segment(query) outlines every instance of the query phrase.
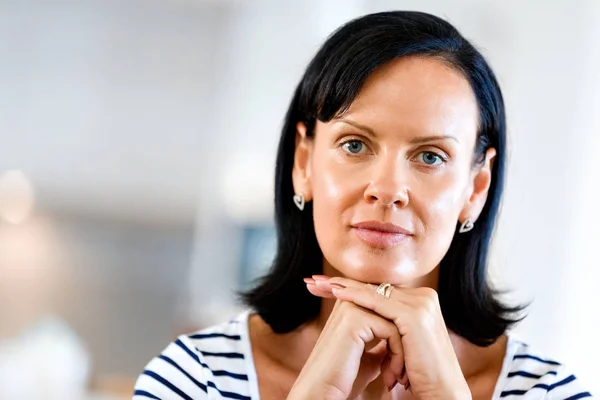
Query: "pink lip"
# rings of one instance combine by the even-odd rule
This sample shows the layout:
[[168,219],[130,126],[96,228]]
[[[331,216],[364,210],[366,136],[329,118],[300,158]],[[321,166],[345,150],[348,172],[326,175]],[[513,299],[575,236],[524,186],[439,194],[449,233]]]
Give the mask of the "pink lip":
[[352,230],[365,242],[369,245],[376,248],[385,249],[395,246],[407,239],[412,235],[410,231],[399,226],[389,223],[384,223],[377,221],[366,221],[352,225]]

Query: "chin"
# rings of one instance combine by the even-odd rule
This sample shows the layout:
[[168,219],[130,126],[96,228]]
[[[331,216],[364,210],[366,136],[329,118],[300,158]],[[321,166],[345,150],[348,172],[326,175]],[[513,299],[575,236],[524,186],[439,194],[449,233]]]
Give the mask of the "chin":
[[378,262],[376,260],[355,258],[352,262],[348,262],[341,261],[340,264],[344,266],[336,269],[339,274],[351,279],[367,283],[377,284],[384,283],[389,283],[398,286],[409,286],[413,281],[421,279],[423,274],[419,274],[412,262],[402,262],[405,260],[397,260],[394,262],[385,262],[383,259]]
[[355,277],[351,276],[346,277],[357,280],[363,282],[378,285],[382,283],[389,283],[395,286],[404,287],[410,286],[415,281],[415,277],[411,276],[404,276],[397,274],[370,272],[361,274]]

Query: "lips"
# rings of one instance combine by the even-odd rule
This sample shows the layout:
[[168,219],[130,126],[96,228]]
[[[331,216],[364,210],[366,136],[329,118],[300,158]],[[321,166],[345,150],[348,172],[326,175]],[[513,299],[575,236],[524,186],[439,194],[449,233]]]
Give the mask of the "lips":
[[398,245],[410,238],[412,234],[410,231],[400,226],[389,223],[385,223],[377,221],[367,221],[358,223],[352,225],[352,231],[369,246],[380,249],[388,249]]

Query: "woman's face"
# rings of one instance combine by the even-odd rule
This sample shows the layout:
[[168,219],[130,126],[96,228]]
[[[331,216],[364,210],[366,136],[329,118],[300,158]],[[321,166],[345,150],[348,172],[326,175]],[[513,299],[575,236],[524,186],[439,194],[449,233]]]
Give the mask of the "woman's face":
[[296,193],[303,193],[307,201],[313,201],[315,232],[324,256],[324,272],[331,275],[341,275],[365,282],[388,282],[401,286],[434,285],[438,265],[450,246],[458,222],[467,218],[476,219],[484,205],[491,178],[491,161],[495,153],[493,149],[488,151],[484,165],[473,165],[478,119],[477,103],[468,81],[457,71],[432,58],[409,57],[395,60],[372,74],[347,112],[342,116],[327,123],[317,122],[314,137],[306,137],[305,126],[299,123],[293,176]]

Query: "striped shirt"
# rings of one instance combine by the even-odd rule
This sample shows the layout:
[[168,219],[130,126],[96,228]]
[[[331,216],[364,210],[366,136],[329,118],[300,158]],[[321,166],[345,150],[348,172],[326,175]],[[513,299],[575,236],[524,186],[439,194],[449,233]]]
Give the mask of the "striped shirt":
[[[256,372],[254,367],[248,329],[248,318],[250,312],[246,311],[231,321],[202,330],[192,334],[180,336],[163,351],[161,355],[151,360],[137,380],[133,400],[161,399],[165,400],[212,399],[249,399],[260,400]],[[591,394],[580,387],[580,382],[559,363],[541,356],[533,351],[525,344],[510,335],[501,373],[496,385],[493,399],[546,400],[570,400],[590,398]]]

